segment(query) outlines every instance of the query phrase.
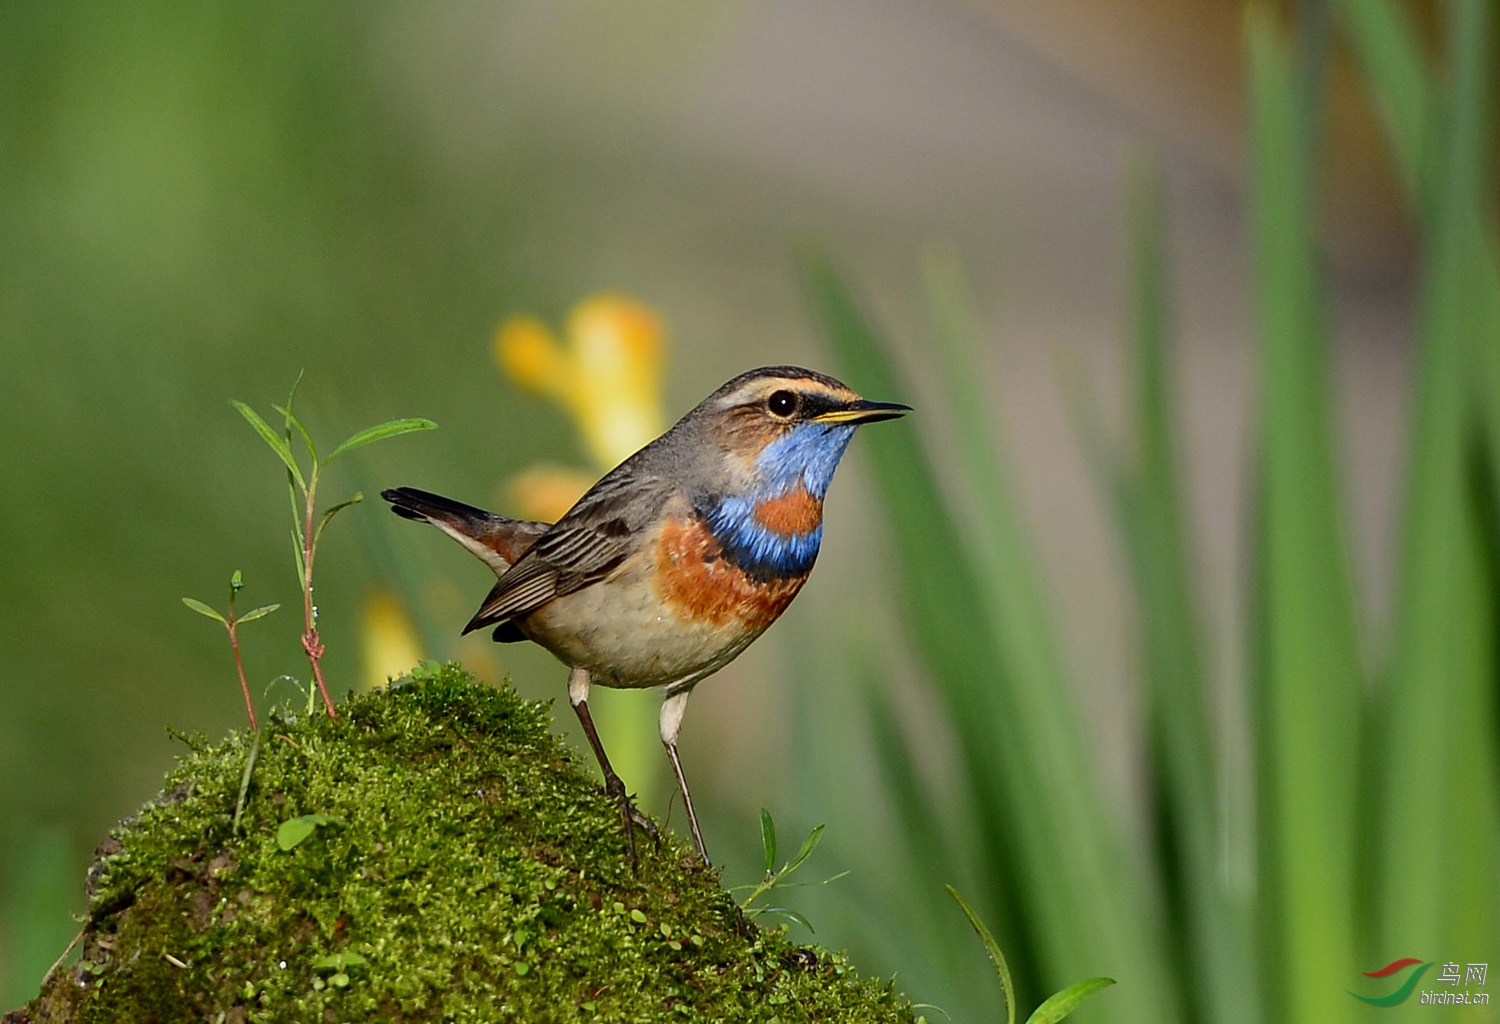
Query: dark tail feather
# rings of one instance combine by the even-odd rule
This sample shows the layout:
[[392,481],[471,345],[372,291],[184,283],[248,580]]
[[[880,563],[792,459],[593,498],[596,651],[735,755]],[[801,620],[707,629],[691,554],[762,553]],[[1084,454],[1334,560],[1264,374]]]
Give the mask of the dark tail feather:
[[501,518],[482,509],[459,502],[437,494],[410,487],[399,487],[383,490],[380,496],[390,503],[395,514],[416,521],[428,521],[432,519],[440,519],[459,522],[470,522],[478,526],[492,520]]
[[492,567],[497,574],[502,573],[532,545],[549,527],[544,523],[510,519],[434,493],[408,487],[399,487],[381,491],[381,497],[390,503],[394,513],[404,518],[433,525],[457,541]]

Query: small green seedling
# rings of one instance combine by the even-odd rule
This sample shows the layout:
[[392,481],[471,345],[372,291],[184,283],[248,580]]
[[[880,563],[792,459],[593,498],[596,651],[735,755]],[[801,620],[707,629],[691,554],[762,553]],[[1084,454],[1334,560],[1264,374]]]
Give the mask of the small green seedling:
[[[316,972],[334,972],[325,983],[339,989],[347,987],[350,982],[348,968],[365,966],[367,960],[359,954],[352,952],[342,952],[320,958],[312,966]],[[321,978],[314,980],[314,989],[321,989],[325,984]]]
[[241,571],[236,569],[231,577],[227,617],[204,603],[188,597],[182,598],[184,604],[191,609],[222,624],[227,630],[236,668],[241,685],[252,730],[258,732],[258,724],[243,666],[237,633],[238,626],[268,615],[280,607],[279,603],[259,607],[241,616],[236,615],[235,598],[244,585]]
[[777,843],[774,820],[768,810],[762,808],[760,814],[764,861],[764,877],[760,883],[734,887],[733,891],[752,890],[740,907],[747,918],[753,919],[765,913],[781,915],[800,924],[810,932],[814,932],[813,926],[803,915],[786,907],[754,906],[755,901],[774,890],[810,885],[824,885],[843,877],[850,872],[845,871],[817,882],[789,883],[785,880],[806,861],[821,840],[826,826],[821,824],[812,829],[801,845],[796,855],[776,870]]
[[[247,404],[237,401],[230,402],[286,466],[293,518],[293,544],[297,570],[304,600],[304,628],[302,644],[329,717],[336,719],[337,715],[323,676],[320,663],[324,648],[317,629],[317,609],[313,602],[313,571],[318,542],[325,527],[338,512],[363,500],[361,492],[328,508],[316,517],[317,490],[323,470],[341,454],[377,441],[415,431],[436,428],[435,422],[422,418],[408,418],[388,421],[358,432],[334,448],[325,459],[321,459],[308,431],[292,411],[293,399],[301,379],[300,374],[284,406],[272,406],[283,418],[283,432],[279,434]],[[294,429],[306,447],[310,462],[310,469],[305,473],[293,453],[292,440]],[[315,707],[313,692],[308,690],[309,715]]]
[[307,839],[320,826],[335,823],[336,819],[324,814],[315,813],[300,816],[283,822],[277,829],[277,846],[283,851],[290,851]]
[[321,958],[313,964],[314,970],[343,970],[349,967],[366,965],[366,960],[362,955],[352,952],[341,952]]
[[[1116,983],[1112,978],[1096,977],[1074,983],[1054,994],[1037,1007],[1028,1018],[1026,1024],[1056,1024],[1066,1018],[1085,999],[1096,992]],[[1016,1010],[1013,981],[1005,958],[998,944],[972,907],[952,885],[945,887],[950,896],[956,901],[983,944],[1000,978],[1006,1005],[1008,1024],[1015,1024]]]

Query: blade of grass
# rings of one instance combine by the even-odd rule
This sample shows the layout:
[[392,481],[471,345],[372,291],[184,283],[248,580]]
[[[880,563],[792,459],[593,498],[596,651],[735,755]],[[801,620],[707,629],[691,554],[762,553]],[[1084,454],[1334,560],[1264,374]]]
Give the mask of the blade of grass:
[[1277,978],[1278,1016],[1288,1020],[1353,1021],[1354,1004],[1328,980],[1345,974],[1355,960],[1353,890],[1361,685],[1352,591],[1337,493],[1327,399],[1325,342],[1312,243],[1311,171],[1304,120],[1314,110],[1297,88],[1311,80],[1294,65],[1287,40],[1268,9],[1251,6],[1247,18],[1251,145],[1251,200],[1262,367],[1262,407],[1258,553],[1261,643],[1258,688],[1261,901],[1268,977]]
[[866,690],[866,703],[871,725],[871,734],[877,756],[876,763],[884,785],[882,790],[891,798],[898,818],[903,824],[902,832],[912,845],[908,859],[914,869],[935,886],[957,875],[946,829],[935,812],[933,799],[917,772],[912,753],[902,732],[896,711],[887,695],[876,685]]
[[[1472,482],[1470,400],[1474,358],[1495,347],[1493,252],[1482,233],[1490,15],[1488,4],[1459,0],[1449,11],[1447,90],[1436,94],[1438,133],[1426,208],[1430,240],[1422,307],[1422,335],[1408,476],[1394,667],[1384,706],[1385,771],[1382,788],[1379,885],[1380,933],[1385,942],[1427,943],[1434,949],[1494,948],[1500,925],[1496,918],[1497,785],[1493,710],[1495,588],[1492,548],[1486,543],[1483,512]],[[1480,393],[1480,409],[1494,451],[1496,396]]]
[[[1024,927],[1035,934],[1039,978],[1051,988],[1103,968],[1141,981],[1120,1007],[1122,1019],[1175,1020],[1177,1010],[1164,974],[1163,944],[1142,904],[1142,871],[1114,837],[1114,825],[1103,810],[1063,672],[1019,517],[983,412],[992,400],[978,393],[970,335],[963,310],[933,302],[939,317],[952,313],[954,330],[943,352],[949,396],[959,416],[960,461],[985,517],[966,544],[943,513],[947,506],[909,430],[871,437],[877,475],[899,544],[905,610],[912,618],[918,648],[946,700],[964,751],[970,786],[985,805],[980,811],[992,863],[1005,864],[1023,884],[1009,896],[1024,913]],[[895,394],[896,384],[880,342],[839,277],[824,262],[811,269],[812,290],[837,353],[870,393]]]
[[1338,5],[1361,77],[1388,138],[1388,148],[1409,197],[1422,195],[1431,125],[1431,90],[1420,49],[1419,35],[1405,6],[1385,0],[1339,0]]
[[1102,494],[1110,501],[1127,557],[1141,629],[1142,674],[1148,701],[1149,747],[1157,793],[1163,847],[1161,887],[1177,927],[1173,935],[1185,996],[1199,1017],[1224,1022],[1252,1022],[1262,1019],[1246,894],[1232,891],[1224,867],[1228,830],[1222,826],[1205,686],[1181,492],[1177,478],[1178,451],[1168,383],[1164,196],[1159,164],[1140,162],[1133,171],[1130,193],[1134,272],[1132,334],[1136,356],[1136,418],[1133,465],[1119,465],[1104,438],[1093,398],[1076,389],[1073,418]]
[[1016,1013],[1015,990],[1008,964],[1002,950],[982,920],[971,906],[955,888],[950,885],[946,889],[951,898],[956,902],[979,938],[996,971],[1001,982],[1005,1000],[1008,1024],[1015,1024]]
[[764,862],[764,871],[767,876],[771,875],[775,869],[776,849],[776,836],[773,818],[767,809],[761,808],[760,816]]
[[[1400,169],[1408,205],[1422,222],[1432,220],[1434,204],[1457,194],[1450,187],[1434,188],[1440,177],[1433,156],[1439,144],[1438,91],[1421,52],[1418,34],[1404,8],[1387,0],[1341,0],[1342,12],[1366,89],[1373,97],[1392,158]],[[1477,361],[1474,379],[1479,390],[1478,410],[1487,434],[1492,476],[1500,480],[1500,260],[1489,220],[1476,211],[1458,221],[1460,227],[1478,236],[1466,244],[1479,250],[1482,272],[1474,286],[1479,300],[1472,312]],[[1482,147],[1482,132],[1468,131]],[[1457,154],[1462,166],[1474,166]]]
[[931,250],[924,267],[946,387],[957,421],[959,461],[983,517],[972,543],[992,629],[1012,667],[1008,678],[1027,725],[1023,737],[1031,764],[1046,766],[1042,805],[1034,809],[1042,848],[1069,849],[1068,862],[1051,876],[1061,889],[1053,898],[1076,898],[1070,927],[1087,929],[1094,942],[1076,944],[1069,962],[1060,948],[1048,989],[1102,969],[1119,972],[1154,988],[1149,1000],[1134,992],[1125,997],[1126,1013],[1171,1013],[1179,991],[1170,981],[1165,939],[1144,907],[1144,868],[1119,840],[1114,823],[1100,802],[1096,777],[1051,626],[1049,612],[1017,500],[1010,487],[1008,460],[997,444],[988,412],[994,401],[981,391],[979,335],[962,271],[952,250]]
[[[1038,796],[1026,792],[1027,767],[1020,763],[1013,737],[1020,729],[1014,709],[991,683],[1001,663],[982,610],[982,599],[968,555],[953,528],[946,501],[912,431],[871,432],[867,446],[888,521],[901,542],[893,545],[902,596],[899,608],[914,646],[951,718],[961,746],[981,852],[975,855],[984,865],[979,896],[986,906],[1009,911],[990,915],[1013,954],[1014,981],[1022,994],[1040,993],[1035,935],[1038,923],[1031,908],[1038,894],[1022,883],[1022,839],[1026,809]],[[810,260],[805,267],[809,294],[833,349],[869,394],[898,397],[897,382],[870,327],[845,285],[824,260]]]
[[[945,1005],[957,996],[967,1000],[971,1011],[966,1015],[953,1005],[956,1020],[971,1017],[993,1001],[987,985],[981,985],[971,966],[972,940],[968,933],[951,927],[945,916],[932,913],[932,898],[958,879],[968,891],[976,891],[973,876],[987,872],[990,867],[959,856],[976,848],[964,838],[973,832],[971,822],[956,822],[941,813],[944,804],[953,802],[948,792],[934,793],[917,771],[917,749],[902,727],[902,719],[873,663],[864,663],[862,674],[868,678],[863,690],[877,770],[896,820],[901,823],[899,864],[893,874],[898,883],[897,890],[884,896],[885,914],[905,914],[899,926],[910,949],[918,950],[935,977],[923,986],[908,975],[908,990],[942,994]],[[990,908],[995,920],[1001,922],[1014,918],[1015,907]]]
[[[1493,578],[1475,576],[1474,566],[1495,557],[1474,520],[1476,503],[1494,510],[1494,481],[1500,478],[1500,275],[1483,202],[1486,138],[1484,113],[1489,9],[1485,4],[1455,3],[1450,9],[1448,90],[1426,68],[1414,32],[1402,21],[1400,7],[1381,0],[1345,0],[1344,11],[1362,73],[1377,102],[1390,149],[1403,174],[1409,204],[1429,230],[1431,256],[1423,302],[1422,346],[1411,451],[1394,672],[1384,706],[1385,730],[1395,749],[1383,766],[1379,915],[1385,942],[1448,934],[1455,941],[1493,946],[1497,925],[1493,918],[1495,826],[1491,793],[1474,793],[1475,814],[1462,813],[1432,793],[1492,788],[1497,757],[1492,730],[1475,731],[1475,719],[1488,719],[1485,675],[1493,664],[1489,627],[1495,599]],[[1464,494],[1462,405],[1475,399],[1490,461],[1488,495]],[[1441,764],[1430,754],[1437,737],[1447,755]]]

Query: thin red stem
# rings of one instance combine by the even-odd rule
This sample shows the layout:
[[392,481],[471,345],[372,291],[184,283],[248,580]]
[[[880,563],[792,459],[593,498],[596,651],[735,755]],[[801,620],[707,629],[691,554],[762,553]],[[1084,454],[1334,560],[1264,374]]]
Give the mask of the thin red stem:
[[242,662],[240,650],[237,639],[236,621],[232,616],[226,623],[238,675],[246,704],[248,717],[253,731],[258,731],[258,723]]
[[308,488],[303,545],[303,557],[304,577],[303,581],[305,629],[302,642],[310,662],[315,679],[330,719],[337,720],[337,714],[321,671],[320,661],[324,649],[315,626],[312,596],[312,581],[314,554],[313,532],[316,486],[316,475]]
[[337,713],[328,691],[320,666],[320,659],[324,650],[316,630],[305,634],[302,639],[304,649],[308,655],[317,685],[330,719],[337,720]]

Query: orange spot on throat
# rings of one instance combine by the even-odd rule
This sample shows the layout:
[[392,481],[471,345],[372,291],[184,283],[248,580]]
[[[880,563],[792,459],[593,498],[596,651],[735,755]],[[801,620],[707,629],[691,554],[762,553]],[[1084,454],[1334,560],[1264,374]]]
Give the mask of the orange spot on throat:
[[804,487],[799,487],[783,495],[756,504],[752,515],[755,522],[773,532],[790,536],[810,533],[820,525],[823,505],[822,500],[812,495]]

